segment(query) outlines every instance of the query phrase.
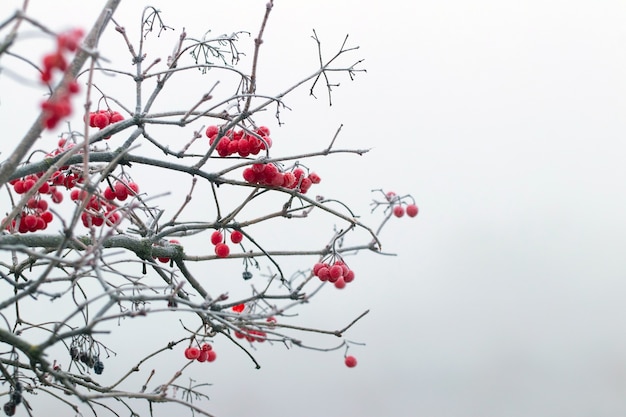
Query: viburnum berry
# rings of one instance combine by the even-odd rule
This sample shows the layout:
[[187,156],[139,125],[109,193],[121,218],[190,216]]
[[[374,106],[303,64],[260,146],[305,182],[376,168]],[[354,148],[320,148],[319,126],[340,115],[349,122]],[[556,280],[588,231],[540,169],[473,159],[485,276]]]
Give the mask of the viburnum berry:
[[357,365],[357,361],[355,357],[353,356],[346,356],[344,361],[346,366],[350,368],[352,368],[356,366]]
[[330,268],[329,273],[331,282],[333,282],[343,275],[343,270],[341,266],[336,264]]
[[318,276],[318,273],[321,268],[327,266],[325,263],[319,262],[315,264],[312,271],[315,276]]
[[345,283],[349,283],[353,281],[355,277],[355,275],[354,271],[350,269],[342,278]]
[[317,274],[318,278],[322,281],[326,281],[329,280],[330,276],[330,269],[326,266],[324,266],[319,269]]
[[225,258],[229,256],[230,250],[227,244],[223,243],[218,243],[215,247],[215,253],[218,257],[223,258]]
[[107,186],[104,191],[103,193],[104,197],[108,200],[113,200],[116,198],[116,194],[115,190],[108,186]]
[[217,357],[215,350],[211,350],[207,351],[207,362],[212,362],[216,360],[216,355]]
[[201,350],[199,356],[195,359],[199,362],[206,362],[208,358],[208,351],[204,350]]
[[309,180],[314,184],[319,184],[321,181],[321,179],[319,175],[313,172],[308,175]]
[[198,358],[200,355],[201,350],[196,347],[189,347],[185,349],[184,354],[186,358],[190,360],[194,360]]
[[213,232],[211,236],[211,243],[214,245],[216,245],[220,243],[223,243],[223,235],[221,231],[217,230]]
[[232,243],[237,244],[239,244],[243,239],[243,234],[241,231],[237,230],[233,230],[230,235],[230,239]]
[[217,126],[213,125],[210,126],[208,126],[205,132],[206,136],[210,139],[214,138],[213,139],[217,136],[219,132],[219,128]]
[[393,209],[393,214],[397,217],[399,218],[404,216],[405,212],[405,209],[400,205],[396,205]]
[[115,111],[113,112],[111,112],[110,115],[109,120],[111,124],[116,123],[120,121],[124,120],[124,116],[120,113]]
[[239,304],[232,307],[232,310],[238,313],[241,313],[245,308],[245,304],[241,303],[243,304]]
[[417,205],[413,204],[409,204],[406,208],[406,214],[410,217],[415,217],[418,213],[418,209]]
[[346,283],[343,277],[339,277],[334,283],[334,286],[339,289],[341,289],[345,288],[346,284]]
[[119,181],[117,181],[114,185],[114,189],[116,197],[118,200],[123,201],[127,199],[128,195],[128,190],[125,184]]

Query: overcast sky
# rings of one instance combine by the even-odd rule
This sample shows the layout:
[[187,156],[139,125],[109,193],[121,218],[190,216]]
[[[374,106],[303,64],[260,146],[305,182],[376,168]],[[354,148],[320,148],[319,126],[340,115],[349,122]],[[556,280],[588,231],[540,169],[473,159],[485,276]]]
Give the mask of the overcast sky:
[[[259,89],[273,95],[315,70],[317,55],[311,32],[315,28],[329,54],[334,53],[347,33],[365,72],[352,81],[339,75],[332,108],[320,89],[317,100],[309,97],[307,87],[286,100],[293,111],[284,113],[285,126],[273,128],[273,138],[310,150],[324,147],[340,124],[345,124],[339,139],[344,147],[373,148],[366,156],[321,161],[319,193],[344,197],[368,219],[368,201],[372,187],[413,194],[421,210],[416,219],[395,219],[381,232],[384,250],[399,254],[392,258],[367,254],[351,262],[358,279],[341,293],[330,289],[302,312],[305,320],[316,318],[328,328],[338,328],[366,309],[372,310],[347,336],[367,345],[350,349],[360,362],[354,370],[343,366],[341,352],[322,353],[262,346],[257,353],[263,368],[256,372],[249,361],[226,343],[218,343],[219,359],[201,376],[213,383],[207,408],[218,416],[327,417],[545,417],[617,416],[626,414],[626,195],[624,191],[626,144],[626,3],[622,1],[496,0],[456,1],[278,0],[269,22],[260,60]],[[257,32],[266,2],[259,0],[204,1],[161,1],[150,3],[162,10],[169,26],[200,36],[209,28],[216,34],[238,30]],[[31,10],[54,28],[93,22],[100,2],[31,0]],[[136,32],[141,1],[125,1],[114,18]],[[113,31],[102,41],[120,45]],[[243,38],[242,47],[251,52],[252,40]],[[319,339],[321,346],[332,346],[333,340]]]

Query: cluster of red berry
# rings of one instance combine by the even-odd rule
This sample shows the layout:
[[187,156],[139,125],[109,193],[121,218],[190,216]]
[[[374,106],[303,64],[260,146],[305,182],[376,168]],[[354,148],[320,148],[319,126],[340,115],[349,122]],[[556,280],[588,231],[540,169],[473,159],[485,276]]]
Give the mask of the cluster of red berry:
[[[221,258],[226,258],[230,254],[230,250],[229,246],[225,242],[224,234],[219,230],[215,230],[211,236],[211,242],[215,247],[215,255]],[[238,230],[233,230],[230,234],[230,238],[231,242],[235,244],[239,244],[243,239],[243,233]]]
[[190,360],[195,360],[199,362],[211,362],[215,361],[216,357],[216,353],[210,344],[204,342],[200,348],[191,346],[186,348],[184,352],[185,357]]
[[[263,126],[258,128],[255,132],[258,137],[242,130],[235,131],[231,130],[227,131],[225,135],[221,137],[215,149],[220,157],[226,157],[232,155],[237,154],[241,157],[246,157],[250,155],[256,155],[262,150],[269,149],[273,143],[269,135],[270,131],[267,127]],[[213,124],[206,129],[206,135],[209,139],[209,144],[213,145],[219,134],[219,128]]]
[[[63,72],[67,69],[67,61],[65,57],[65,52],[74,52],[78,49],[79,41],[83,37],[84,33],[80,28],[57,35],[57,48],[55,52],[44,55],[42,62],[41,82],[48,83],[52,80],[53,71],[56,70]],[[49,129],[53,128],[64,118],[70,115],[72,111],[71,103],[70,99],[72,94],[76,94],[79,90],[79,87],[75,80],[71,80],[65,87],[58,90],[56,95],[42,104],[44,126]]]
[[[43,195],[49,195],[51,200],[55,203],[60,203],[63,199],[63,195],[56,187],[47,181],[40,186],[35,195],[30,198],[19,217],[13,220],[7,226],[7,230],[22,233],[33,232],[46,229],[48,224],[53,220],[53,214],[48,209],[48,202],[43,197]],[[23,178],[13,179],[10,183],[17,194],[24,194],[32,189],[41,174],[38,175],[34,174]]]
[[418,206],[414,203],[405,203],[399,198],[395,192],[391,191],[385,194],[386,198],[393,206],[393,215],[399,218],[403,217],[405,213],[410,217],[415,217],[418,213]]
[[[101,130],[111,124],[124,120],[124,117],[119,112],[110,110],[98,110],[100,111],[90,112],[89,115],[89,127],[96,127]],[[103,139],[108,139],[112,136],[107,136]]]
[[313,172],[307,175],[303,169],[297,168],[289,172],[281,172],[278,166],[272,163],[258,163],[244,169],[243,174],[244,180],[252,184],[257,184],[270,186],[283,187],[290,189],[295,189],[303,194],[307,192],[313,184],[317,184],[321,182],[319,175]]
[[313,270],[313,274],[318,277],[322,282],[327,281],[333,283],[336,288],[341,289],[345,288],[346,284],[351,282],[354,280],[355,274],[342,260],[335,260],[332,264],[325,262],[319,262],[314,265]]
[[34,232],[46,229],[48,225],[53,219],[53,214],[49,211],[47,211],[47,201],[38,199],[33,198],[29,199],[26,210],[23,210],[17,219],[13,219],[10,224],[7,225],[6,230],[11,231],[16,230],[20,233]]
[[88,196],[86,191],[75,188],[70,192],[70,200],[80,202],[87,198],[89,199],[81,215],[81,221],[85,227],[97,226],[101,226],[106,223],[106,225],[111,226],[117,224],[120,220],[120,215],[116,210],[116,206],[103,199],[96,195]]
[[124,201],[130,196],[136,196],[139,192],[139,186],[134,182],[130,181],[130,182],[121,181],[117,180],[113,185],[106,188],[103,193],[106,200],[112,201],[116,199],[120,201]]

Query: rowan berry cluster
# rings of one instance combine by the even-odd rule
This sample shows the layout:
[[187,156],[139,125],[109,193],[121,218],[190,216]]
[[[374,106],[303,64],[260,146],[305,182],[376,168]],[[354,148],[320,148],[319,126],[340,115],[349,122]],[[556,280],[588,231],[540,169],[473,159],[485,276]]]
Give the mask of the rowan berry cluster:
[[[54,216],[48,209],[48,203],[42,196],[49,195],[52,202],[59,203],[63,200],[63,194],[59,191],[55,185],[51,185],[52,178],[49,182],[44,182],[33,196],[29,198],[23,210],[17,218],[12,220],[7,226],[7,230],[22,233],[33,232],[46,229],[48,224],[53,220]],[[22,178],[15,179],[9,182],[17,194],[23,194],[29,192],[34,186],[42,174],[35,174]]]
[[[230,252],[229,246],[225,242],[225,237],[223,232],[219,230],[215,230],[212,234],[210,239],[212,244],[215,246],[215,255],[221,258],[225,258],[229,256]],[[230,241],[234,244],[239,244],[243,239],[243,233],[238,230],[234,230],[230,232]]]
[[[272,145],[272,141],[269,135],[269,128],[262,126],[255,130],[254,134],[243,130],[228,130],[225,135],[221,137],[215,149],[220,157],[226,157],[232,155],[237,154],[241,157],[246,157],[250,155],[257,155],[262,150],[269,149]],[[205,133],[209,140],[211,146],[219,136],[219,128],[214,125],[207,127]]]
[[325,262],[319,262],[314,265],[313,270],[313,274],[319,278],[323,282],[327,281],[333,283],[336,288],[341,289],[345,288],[346,284],[352,282],[355,277],[355,273],[346,265],[344,261],[338,259],[331,263]]
[[[118,122],[124,120],[124,118],[120,112],[110,110],[101,110],[89,113],[89,127],[96,127],[101,130],[110,125]],[[108,139],[112,136],[107,136],[103,139]]]
[[209,343],[203,343],[200,348],[192,346],[186,348],[184,352],[185,357],[190,360],[195,360],[199,362],[211,362],[215,361],[216,357],[216,352]]
[[81,221],[85,227],[97,226],[101,226],[106,223],[107,226],[112,226],[116,224],[120,221],[120,214],[116,211],[117,207],[97,195],[93,195],[89,196],[87,192],[80,189],[74,188],[70,193],[70,199],[79,203],[86,199],[88,199],[81,215]]
[[[47,84],[52,80],[53,72],[57,70],[62,73],[66,71],[68,65],[65,55],[68,52],[75,52],[84,33],[80,28],[57,35],[57,48],[54,52],[44,55],[42,63],[41,81]],[[44,126],[49,129],[53,129],[62,119],[70,115],[72,111],[71,100],[71,96],[79,92],[79,87],[75,80],[71,80],[63,87],[58,90],[54,96],[42,104]]]
[[257,163],[244,169],[243,174],[244,180],[252,184],[257,184],[278,187],[284,187],[290,189],[295,189],[303,194],[307,192],[313,184],[317,184],[321,182],[320,176],[313,172],[307,175],[302,168],[296,168],[292,171],[282,172],[278,166],[272,163]]

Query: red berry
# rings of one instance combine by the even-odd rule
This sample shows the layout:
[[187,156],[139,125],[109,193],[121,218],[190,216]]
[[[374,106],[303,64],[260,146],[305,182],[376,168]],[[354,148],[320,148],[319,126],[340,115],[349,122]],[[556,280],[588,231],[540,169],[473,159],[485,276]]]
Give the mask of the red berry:
[[208,358],[208,351],[205,350],[201,350],[199,355],[197,359],[195,359],[199,362],[206,362]]
[[392,191],[390,191],[386,193],[385,196],[387,200],[387,201],[391,201],[396,198],[397,194],[394,192]]
[[52,213],[48,211],[44,211],[41,215],[41,217],[46,223],[50,223],[53,219],[53,215]]
[[398,205],[393,208],[393,214],[397,217],[399,218],[403,216],[405,212],[404,208],[402,206]]
[[211,236],[211,243],[214,245],[216,245],[223,242],[223,235],[221,231],[217,230],[213,232]]
[[329,271],[330,277],[331,282],[333,282],[343,275],[343,270],[341,265],[336,264],[331,267]]
[[197,359],[200,355],[201,350],[195,347],[188,347],[185,351],[184,353],[186,358],[192,360]]
[[207,351],[207,362],[211,362],[215,361],[216,357],[216,353],[214,350],[211,350]]
[[28,226],[28,229],[33,229],[37,224],[37,218],[33,215],[27,215],[22,218],[22,220],[27,228]]
[[297,185],[297,180],[295,175],[291,172],[288,172],[284,174],[283,181],[283,185],[281,186],[292,189],[293,188]]
[[111,124],[116,123],[120,121],[124,120],[124,119],[123,115],[118,112],[112,112],[109,119]]
[[330,276],[330,271],[328,267],[324,266],[319,269],[317,275],[321,281],[325,281],[329,280]]
[[345,288],[346,284],[346,283],[343,277],[339,277],[334,283],[334,286],[339,289],[341,289]]
[[215,252],[218,257],[223,258],[225,258],[229,256],[230,250],[227,244],[222,243],[218,243],[215,247]]
[[123,183],[119,181],[115,183],[114,188],[115,194],[118,200],[123,201],[127,199],[128,195],[128,191],[126,185]]
[[308,191],[313,183],[311,181],[307,176],[307,178],[303,178],[300,184],[300,192],[304,194]]
[[319,175],[313,172],[314,173],[310,173],[308,177],[314,185],[315,184],[319,184],[321,181],[321,179]]
[[350,368],[352,368],[356,366],[357,365],[357,361],[355,357],[353,356],[346,356],[345,359],[345,365]]
[[95,115],[93,120],[95,127],[102,129],[109,125],[110,124],[110,120],[108,115],[107,112],[100,112]]
[[43,194],[47,194],[49,191],[50,187],[49,183],[46,182],[42,184],[38,190],[39,193]]
[[37,206],[38,209],[42,212],[46,211],[48,208],[48,204],[46,200],[39,200]]
[[67,88],[70,93],[75,94],[79,92],[80,91],[80,87],[78,83],[74,80],[73,80],[68,83]]
[[261,136],[267,136],[270,134],[270,130],[268,127],[264,126],[261,126],[257,128],[256,133],[260,135]]
[[346,283],[352,282],[354,280],[355,276],[355,274],[353,270],[349,270],[348,273],[343,276],[343,281]]
[[219,130],[217,126],[213,125],[212,126],[208,126],[205,133],[208,138],[214,138],[219,132]]
[[257,174],[253,168],[248,167],[244,169],[243,173],[243,177],[246,182],[251,183],[256,183],[257,181]]
[[115,190],[110,187],[106,187],[103,193],[104,197],[108,200],[113,200],[116,198],[116,194]]
[[245,304],[241,303],[243,304],[239,304],[232,307],[232,310],[236,312],[241,313],[245,308]]
[[212,350],[212,346],[210,344],[206,343],[204,343],[201,347],[202,350],[204,351],[208,351]]
[[406,208],[406,214],[410,217],[415,217],[418,213],[418,207],[414,204],[408,204]]
[[63,200],[63,195],[60,191],[56,190],[52,193],[51,197],[52,201],[57,204],[61,203]]
[[13,185],[14,191],[18,194],[22,194],[26,191],[24,185],[24,181],[20,180],[17,180]]
[[324,263],[319,262],[315,264],[313,268],[313,274],[316,276],[318,276],[318,273],[321,268],[326,266],[326,264]]
[[237,230],[233,230],[230,235],[230,239],[232,243],[236,244],[240,243],[243,239],[243,233]]
[[138,185],[134,182],[130,182],[127,184],[130,189],[135,195],[139,193],[139,189]]

